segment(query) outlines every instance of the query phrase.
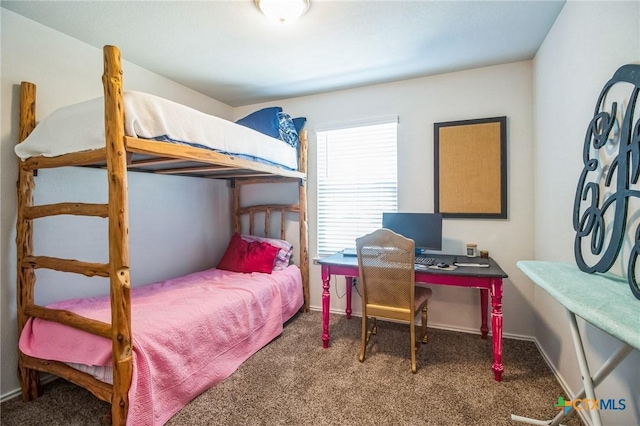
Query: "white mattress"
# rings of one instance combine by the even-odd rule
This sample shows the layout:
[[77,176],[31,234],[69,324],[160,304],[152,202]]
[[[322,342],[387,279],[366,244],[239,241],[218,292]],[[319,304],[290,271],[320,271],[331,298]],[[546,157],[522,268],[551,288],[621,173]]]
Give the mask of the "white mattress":
[[[219,117],[209,115],[186,106],[152,95],[140,92],[128,91],[123,93],[125,110],[125,135],[145,139],[155,139],[168,140],[172,142],[212,149],[221,152],[282,166],[291,169],[297,169],[297,149],[284,142]],[[58,109],[39,123],[29,137],[23,142],[16,145],[15,152],[22,159],[38,156],[52,157],[77,152],[99,149],[105,147],[104,124],[104,102],[102,97]]]

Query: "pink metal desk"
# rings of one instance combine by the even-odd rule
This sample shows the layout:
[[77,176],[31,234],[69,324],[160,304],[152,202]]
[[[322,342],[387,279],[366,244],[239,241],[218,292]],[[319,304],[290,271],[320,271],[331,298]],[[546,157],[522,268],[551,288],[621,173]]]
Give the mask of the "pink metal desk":
[[[493,362],[492,367],[496,381],[501,381],[502,374],[504,369],[502,361],[502,301],[503,279],[508,277],[495,261],[489,258],[490,267],[460,267],[452,271],[446,271],[434,269],[424,269],[416,270],[415,281],[421,283],[476,288],[480,290],[481,319],[481,333],[483,340],[488,338],[488,330],[487,320],[488,312],[488,298],[490,293],[492,310]],[[324,348],[328,348],[330,340],[329,329],[330,294],[330,279],[332,275],[345,276],[347,281],[346,305],[346,315],[349,320],[352,312],[351,304],[352,279],[359,276],[357,257],[351,256],[343,256],[341,252],[317,261],[322,269],[323,290],[322,297],[322,312],[323,328],[322,339]],[[434,255],[437,259],[441,259],[447,263],[452,264],[457,256],[451,255]],[[463,255],[459,257],[466,259]]]

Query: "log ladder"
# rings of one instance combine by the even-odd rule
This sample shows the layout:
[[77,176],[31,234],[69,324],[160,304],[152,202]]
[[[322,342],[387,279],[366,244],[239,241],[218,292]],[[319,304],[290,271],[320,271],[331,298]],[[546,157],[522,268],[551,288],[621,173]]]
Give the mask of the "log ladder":
[[[20,335],[29,317],[40,318],[59,323],[112,340],[113,385],[102,382],[61,362],[33,358],[19,352],[18,370],[23,400],[29,401],[37,398],[41,392],[39,372],[49,372],[87,389],[100,399],[111,404],[111,421],[116,425],[125,425],[129,404],[128,395],[133,367],[131,333],[127,191],[127,158],[124,144],[122,88],[119,53],[114,49],[105,49],[105,70],[104,74],[106,150],[99,150],[103,158],[106,152],[107,171],[109,182],[108,204],[63,203],[34,206],[33,193],[35,187],[34,172],[40,168],[79,165],[93,162],[95,154],[77,154],[49,159],[37,158],[20,162],[17,190],[18,203],[17,222],[17,313],[18,331]],[[108,219],[109,251],[109,263],[104,264],[33,255],[33,220],[56,215],[94,216]],[[111,324],[83,317],[68,311],[52,309],[36,305],[34,299],[36,275],[34,270],[39,268],[43,268],[89,276],[109,277],[110,281],[111,313]],[[23,142],[35,127],[35,102],[36,88],[33,83],[22,82],[20,93],[20,111],[19,142]]]

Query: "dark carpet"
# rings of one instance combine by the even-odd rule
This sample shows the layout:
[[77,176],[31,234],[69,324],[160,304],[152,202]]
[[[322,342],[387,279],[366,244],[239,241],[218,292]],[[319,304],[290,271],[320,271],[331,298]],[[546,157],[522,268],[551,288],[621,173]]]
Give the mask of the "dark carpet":
[[[369,344],[365,363],[358,362],[361,318],[348,319],[340,315],[331,315],[331,348],[324,350],[321,343],[321,312],[298,314],[286,325],[283,334],[249,359],[228,379],[200,395],[173,417],[166,425],[485,425],[490,426],[523,424],[511,421],[511,414],[546,420],[553,418],[557,412],[554,406],[560,396],[567,397],[534,344],[527,341],[503,339],[503,382],[495,382],[492,367],[492,340],[481,340],[480,335],[429,329],[429,342],[418,350],[418,374],[410,373],[409,326],[379,321],[377,334]],[[57,380],[44,386],[44,393],[38,400],[26,403],[17,398],[0,405],[0,423],[7,426],[74,425],[99,425],[111,408],[83,389],[62,380]],[[573,413],[563,424],[572,426],[582,425],[580,418]]]

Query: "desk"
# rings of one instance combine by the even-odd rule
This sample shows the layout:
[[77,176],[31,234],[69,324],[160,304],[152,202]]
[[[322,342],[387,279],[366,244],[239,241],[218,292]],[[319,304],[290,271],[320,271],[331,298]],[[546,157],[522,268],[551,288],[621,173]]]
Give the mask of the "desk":
[[[493,362],[492,367],[496,381],[501,381],[503,371],[502,354],[502,301],[503,279],[508,277],[505,273],[493,259],[489,258],[489,267],[459,267],[452,271],[433,269],[416,269],[415,276],[415,282],[439,285],[446,285],[480,289],[481,319],[481,335],[484,340],[488,335],[487,319],[488,309],[488,297],[490,293],[492,309]],[[347,319],[351,318],[351,301],[352,279],[359,276],[357,257],[353,256],[344,256],[340,252],[317,261],[321,265],[323,286],[322,301],[322,314],[323,328],[322,339],[324,348],[328,348],[330,340],[329,329],[330,294],[330,279],[332,275],[346,276],[347,285],[346,299],[347,303],[346,310]],[[436,254],[432,256],[449,264],[454,263],[456,257],[468,260],[465,256]]]
[[[575,400],[582,400],[586,397],[592,401],[596,400],[595,387],[611,373],[634,348],[640,351],[640,317],[638,313],[640,302],[633,296],[625,279],[608,274],[590,274],[580,271],[576,265],[566,263],[538,261],[520,261],[516,264],[536,284],[552,296],[565,308],[584,388],[576,395]],[[576,319],[576,315],[614,337],[622,341],[623,345],[592,375],[588,366],[582,341]],[[512,415],[512,420],[539,425],[559,425],[563,418],[575,408],[575,404],[571,404],[571,409],[561,410],[553,420],[538,420]],[[597,404],[586,403],[587,407],[581,407],[582,410],[589,410],[592,424],[596,426],[603,425]]]

